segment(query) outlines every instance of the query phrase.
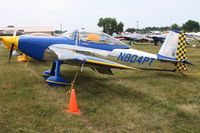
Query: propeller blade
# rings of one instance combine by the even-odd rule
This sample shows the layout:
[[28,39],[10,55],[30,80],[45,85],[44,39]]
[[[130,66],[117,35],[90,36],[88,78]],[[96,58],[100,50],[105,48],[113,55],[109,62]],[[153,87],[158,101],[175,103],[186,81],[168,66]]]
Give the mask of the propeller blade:
[[13,36],[16,36],[17,32],[17,30],[15,30],[13,34]]
[[10,50],[9,56],[8,63],[10,63],[11,58],[14,47],[14,44],[12,43]]

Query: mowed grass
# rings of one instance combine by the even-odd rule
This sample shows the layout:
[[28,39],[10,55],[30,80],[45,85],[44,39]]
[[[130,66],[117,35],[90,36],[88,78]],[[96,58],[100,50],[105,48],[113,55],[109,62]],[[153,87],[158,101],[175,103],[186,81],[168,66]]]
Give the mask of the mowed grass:
[[[22,132],[26,133],[45,132],[53,132],[57,133],[64,132],[137,132],[168,132],[193,132],[200,133],[200,48],[189,48],[188,51],[189,60],[197,66],[189,66],[189,70],[186,74],[167,72],[143,71],[114,70],[114,76],[109,76],[96,73],[86,67],[83,72],[79,73],[75,85],[78,103],[81,112],[80,116],[70,114],[65,112],[69,101],[69,93],[70,87],[51,87],[46,84],[41,74],[45,70],[51,67],[50,63],[39,62],[32,59],[26,68],[24,63],[18,63],[15,56],[13,57],[10,64],[7,64],[8,54],[8,50],[0,46],[0,132],[5,133],[9,133]],[[66,79],[73,80],[77,67],[67,65],[63,65],[61,69],[62,73]],[[144,45],[139,44],[132,47],[152,53],[158,53],[160,46]]]

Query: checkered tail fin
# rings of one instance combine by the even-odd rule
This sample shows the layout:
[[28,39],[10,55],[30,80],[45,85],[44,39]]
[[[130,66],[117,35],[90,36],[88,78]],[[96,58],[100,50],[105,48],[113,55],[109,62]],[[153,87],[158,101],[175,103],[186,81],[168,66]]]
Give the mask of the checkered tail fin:
[[169,62],[173,63],[175,65],[174,70],[177,71],[186,71],[187,69],[187,65],[185,64],[192,64],[187,60],[187,56],[186,39],[186,34],[182,32],[172,30],[172,31],[169,32],[167,37],[164,42],[158,54],[158,60]]
[[178,71],[186,71],[187,69],[187,65],[184,63],[183,63],[186,59],[187,61],[187,55],[186,40],[186,34],[184,33],[180,33],[179,35],[178,44],[176,52],[176,58],[178,61],[175,65],[175,70]]

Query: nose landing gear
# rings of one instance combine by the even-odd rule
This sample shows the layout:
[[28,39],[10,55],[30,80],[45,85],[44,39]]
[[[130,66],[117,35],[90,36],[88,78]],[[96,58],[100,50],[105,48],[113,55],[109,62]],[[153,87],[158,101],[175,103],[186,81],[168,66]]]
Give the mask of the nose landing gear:
[[44,76],[48,85],[53,86],[60,86],[71,85],[71,82],[70,82],[66,80],[60,76],[60,66],[64,63],[61,61],[55,60],[57,61],[53,61],[52,67],[51,70],[44,71],[42,75]]

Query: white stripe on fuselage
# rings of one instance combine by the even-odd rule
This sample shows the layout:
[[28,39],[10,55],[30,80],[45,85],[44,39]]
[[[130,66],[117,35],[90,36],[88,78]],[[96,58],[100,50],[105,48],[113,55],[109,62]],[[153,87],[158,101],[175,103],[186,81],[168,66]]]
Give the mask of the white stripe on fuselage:
[[133,49],[114,49],[112,52],[114,57],[115,56],[119,56],[120,53],[124,53],[133,55],[142,56],[143,56],[151,58],[157,59],[157,55],[145,52]]
[[52,47],[57,47],[58,48],[71,50],[76,51],[88,52],[91,53],[96,54],[107,57],[112,51],[102,50],[93,48],[83,47],[75,45],[61,44],[54,44],[56,45],[51,45],[51,47],[54,46]]
[[[65,49],[80,52],[89,52],[90,54],[94,54],[93,56],[95,57],[102,56],[106,58],[107,57],[111,57],[110,59],[119,63],[121,62],[122,64],[127,63],[128,63],[127,66],[130,62],[130,66],[132,64],[138,63],[136,64],[146,64],[150,65],[154,62],[153,61],[157,59],[157,55],[141,51],[133,49],[115,49],[112,51],[97,49],[93,48],[83,47],[75,45],[59,44],[56,44],[51,46],[52,47],[56,47],[61,49]],[[79,54],[81,53],[76,53]],[[83,54],[84,56],[84,53]]]
[[112,51],[97,49],[93,48],[83,47],[75,45],[60,44],[56,44],[51,46],[56,47],[63,49],[61,48],[66,49],[68,49],[78,51],[88,52],[101,55],[106,57],[107,56],[114,56],[118,57],[121,52],[128,54],[132,54],[140,56],[146,56],[150,58],[154,58],[157,59],[157,56],[154,54],[149,53],[133,49],[115,49]]
[[156,59],[157,59],[157,55],[141,51],[133,49],[116,49],[112,51],[113,55],[113,56],[117,56],[118,57],[117,60],[119,62],[123,62],[123,65],[125,62],[128,66],[132,66],[132,64],[147,65],[151,66]]

